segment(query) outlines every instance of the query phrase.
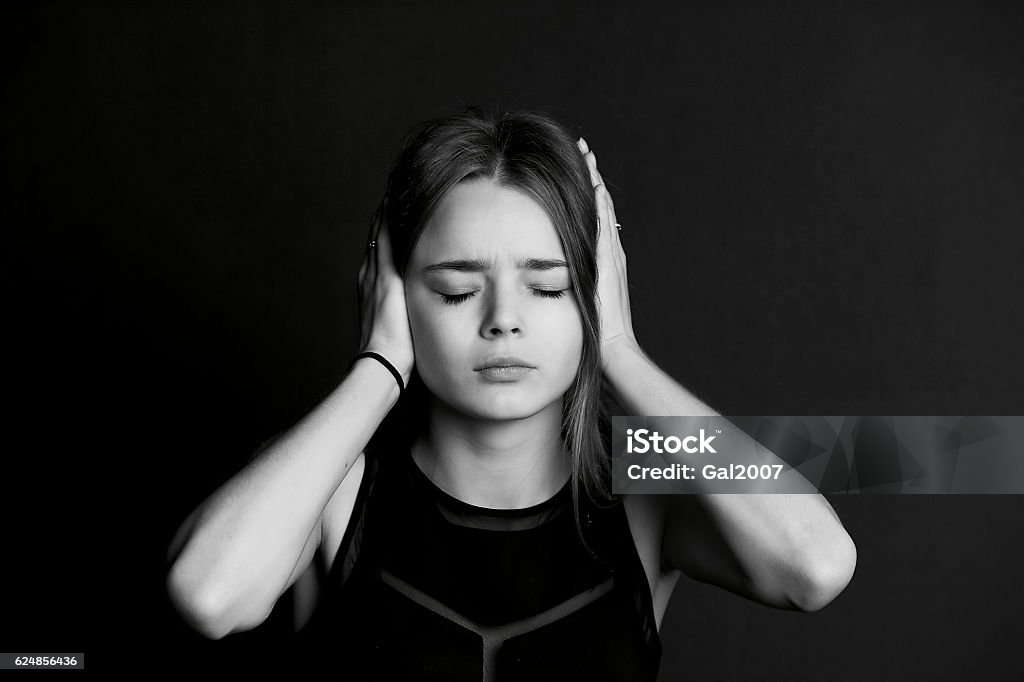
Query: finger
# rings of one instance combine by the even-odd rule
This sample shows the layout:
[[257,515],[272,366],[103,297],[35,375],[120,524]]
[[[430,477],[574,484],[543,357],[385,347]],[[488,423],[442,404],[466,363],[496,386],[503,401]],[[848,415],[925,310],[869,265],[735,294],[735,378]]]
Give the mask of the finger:
[[590,174],[592,185],[596,186],[601,182],[599,173],[598,173],[596,165],[596,159],[594,156],[593,152],[587,152],[584,157],[586,161]]
[[370,273],[375,267],[375,262],[376,256],[373,245],[375,242],[380,220],[381,210],[380,206],[372,214],[364,248],[364,255],[361,270],[361,277],[366,274]]
[[596,179],[595,185],[603,183],[603,178],[599,170],[597,165],[596,156],[593,151],[588,153],[589,161],[591,169],[593,175]]
[[378,255],[376,249],[370,245],[374,243],[372,240],[367,246],[366,263],[366,269],[364,275],[364,283],[367,288],[372,288],[372,285],[376,278],[378,269]]
[[601,174],[596,168],[596,160],[593,170],[596,179],[595,188],[595,197],[598,205],[598,209],[604,216],[607,224],[610,228],[614,228],[617,223],[614,210],[614,203]]
[[381,271],[389,274],[396,273],[396,271],[392,257],[390,237],[388,226],[384,220],[382,220],[378,231],[376,242],[376,247],[378,262]]
[[608,225],[615,227],[616,221],[614,207],[610,194],[605,183],[601,182],[601,184],[595,189],[599,207],[608,220]]
[[379,227],[379,223],[382,215],[382,204],[372,214],[366,241],[366,246],[367,250],[370,248],[370,244],[376,239],[376,235]]
[[365,286],[370,271],[373,266],[374,254],[374,250],[369,247],[372,242],[374,227],[371,221],[370,230],[371,240],[367,240],[367,244],[362,251],[362,259],[359,264],[358,284],[360,288]]
[[579,138],[578,145],[584,154],[594,187],[598,213],[598,239],[607,238],[611,244],[618,243],[618,239],[613,202],[597,166],[596,155],[589,147],[583,138]]
[[608,239],[610,244],[611,233],[616,231],[613,217],[609,215],[605,197],[607,193],[605,186],[602,182],[595,189],[598,212],[600,219],[601,232],[598,239]]
[[614,211],[612,211],[610,224],[612,225],[612,229],[613,251],[614,256],[624,268],[624,251],[621,240],[621,231],[617,224],[617,219],[615,216]]
[[[607,210],[607,206],[603,199],[599,199],[599,212],[602,231],[598,238],[603,240],[608,249],[607,253],[614,258],[617,230],[614,215]],[[603,184],[598,187],[599,193],[605,193]]]

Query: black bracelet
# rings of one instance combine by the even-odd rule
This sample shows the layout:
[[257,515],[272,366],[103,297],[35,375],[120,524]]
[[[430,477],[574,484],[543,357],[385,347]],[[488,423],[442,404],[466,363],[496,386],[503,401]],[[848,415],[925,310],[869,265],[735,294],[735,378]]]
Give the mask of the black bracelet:
[[391,373],[397,382],[400,390],[400,399],[405,389],[404,383],[400,374],[397,370],[388,360],[378,353],[371,351],[363,351],[355,356],[349,365],[349,371],[357,360],[363,357],[370,357],[375,359],[382,363]]

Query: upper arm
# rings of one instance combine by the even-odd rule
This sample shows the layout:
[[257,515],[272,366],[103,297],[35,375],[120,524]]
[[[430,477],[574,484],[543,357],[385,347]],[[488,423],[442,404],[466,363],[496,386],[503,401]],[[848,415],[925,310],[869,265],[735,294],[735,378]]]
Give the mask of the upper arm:
[[741,562],[729,546],[717,523],[697,494],[661,496],[665,498],[665,530],[663,540],[663,560],[666,565],[679,570],[695,580],[714,584],[739,594],[747,596],[748,579]]
[[754,494],[742,496],[723,494],[667,495],[669,508],[663,545],[666,563],[679,569],[694,579],[719,586],[749,599],[777,608],[814,611],[828,603],[843,590],[850,579],[856,562],[856,554],[852,541],[824,499],[797,495]]
[[[327,575],[335,558],[352,512],[365,467],[364,453],[360,453],[328,502],[317,523],[306,542],[299,559],[281,594],[294,586],[294,621],[296,630],[300,629],[311,616],[320,592],[319,575]],[[319,548],[323,562],[320,567],[316,566],[313,560]]]
[[280,594],[284,594],[311,565],[313,556],[320,545],[322,541],[323,531],[323,521],[324,517],[323,513],[307,538],[298,560],[288,580],[282,589]]
[[322,548],[325,573],[330,571],[348,527],[362,480],[365,468],[365,454],[361,452],[352,465],[348,473],[325,508],[323,516],[323,537]]
[[648,580],[656,622],[659,627],[666,608],[679,576],[679,571],[667,566],[664,559],[663,542],[666,517],[666,508],[661,495],[628,495],[623,498],[632,537]]
[[174,564],[196,524],[203,509],[203,505],[198,505],[189,515],[176,532],[171,542],[168,547],[166,559],[168,568]]

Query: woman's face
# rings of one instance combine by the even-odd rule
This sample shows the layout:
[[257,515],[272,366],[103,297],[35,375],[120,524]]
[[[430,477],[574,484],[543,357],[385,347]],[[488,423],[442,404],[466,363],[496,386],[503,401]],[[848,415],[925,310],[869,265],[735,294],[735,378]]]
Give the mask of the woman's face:
[[561,400],[575,378],[581,358],[583,338],[582,323],[557,231],[541,205],[523,192],[498,185],[489,180],[475,179],[458,184],[445,196],[425,228],[410,257],[404,282],[417,371],[431,392],[454,409],[477,418],[505,420],[529,417]]

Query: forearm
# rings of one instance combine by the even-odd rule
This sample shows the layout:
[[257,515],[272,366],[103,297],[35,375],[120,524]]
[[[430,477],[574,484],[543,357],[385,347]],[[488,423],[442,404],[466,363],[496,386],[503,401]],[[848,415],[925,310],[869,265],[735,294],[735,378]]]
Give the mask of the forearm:
[[194,605],[197,612],[204,614],[234,613],[233,618],[259,620],[273,605],[291,575],[305,544],[328,502],[369,439],[398,398],[398,386],[388,370],[373,359],[359,359],[343,381],[326,399],[202,503],[170,571],[170,582],[180,603]]
[[[668,517],[664,547],[669,563],[685,554],[679,547],[695,537],[694,533],[717,532],[743,571],[731,587],[761,601],[783,607],[791,604],[809,611],[821,607],[842,590],[849,578],[855,559],[855,547],[830,505],[798,471],[785,467],[785,489],[800,494],[714,494],[711,485],[695,477],[695,490],[712,493],[693,496],[688,502],[704,507],[700,516],[715,526],[711,529],[686,527],[686,513]],[[617,400],[629,414],[652,416],[714,416],[719,414],[657,367],[636,345],[624,343],[606,354],[605,370]],[[779,458],[738,429],[724,420],[718,442],[727,442],[730,461],[739,464],[782,463]],[[680,458],[699,466],[707,461],[680,452]],[[676,566],[685,570],[693,566]]]
[[617,344],[605,347],[602,351],[604,370],[616,400],[633,415],[652,415],[718,416],[717,412],[711,408],[661,370],[637,345],[624,339]]
[[[624,342],[604,354],[605,370],[613,395],[627,415],[691,417],[720,417],[721,415],[659,368],[636,344]],[[698,471],[706,464],[722,465],[729,464],[758,466],[784,464],[781,473],[763,484],[763,489],[780,490],[797,493],[816,493],[816,489],[798,472],[787,465],[777,456],[723,417],[714,422],[715,428],[721,427],[721,432],[714,436],[718,452],[728,452],[728,461],[715,461],[711,455],[680,450],[672,454],[672,462],[687,465]],[[722,492],[723,482],[714,480],[707,481],[700,475],[686,481],[690,491],[700,493]],[[749,480],[742,483],[742,492],[757,492],[757,480]]]

